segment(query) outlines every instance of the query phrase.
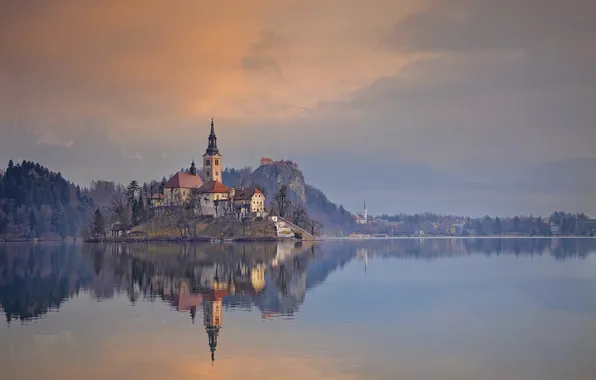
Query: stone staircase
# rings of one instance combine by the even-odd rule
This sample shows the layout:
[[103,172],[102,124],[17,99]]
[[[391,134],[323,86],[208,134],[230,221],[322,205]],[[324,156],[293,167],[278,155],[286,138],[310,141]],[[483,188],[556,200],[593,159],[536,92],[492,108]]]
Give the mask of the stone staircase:
[[277,237],[287,238],[291,238],[298,234],[302,236],[302,240],[315,240],[315,237],[311,233],[281,217],[277,216],[274,221],[275,222]]

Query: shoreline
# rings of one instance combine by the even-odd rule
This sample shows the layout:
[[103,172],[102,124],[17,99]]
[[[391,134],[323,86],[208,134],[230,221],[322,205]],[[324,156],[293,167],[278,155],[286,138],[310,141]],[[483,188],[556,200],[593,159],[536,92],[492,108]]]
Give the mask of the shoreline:
[[105,243],[153,243],[157,244],[170,243],[240,243],[263,242],[300,241],[310,241],[314,242],[333,241],[353,241],[376,240],[441,240],[452,239],[457,240],[518,239],[596,239],[596,236],[517,236],[496,235],[492,236],[412,236],[364,237],[320,237],[314,240],[303,240],[292,238],[285,238],[270,236],[255,237],[247,236],[242,236],[231,238],[199,237],[191,238],[158,238],[136,237],[113,238],[101,239],[82,239],[82,238],[62,240],[51,239],[47,240],[39,239],[21,239],[17,238],[9,239],[0,239],[0,244],[5,243],[86,243],[90,244]]

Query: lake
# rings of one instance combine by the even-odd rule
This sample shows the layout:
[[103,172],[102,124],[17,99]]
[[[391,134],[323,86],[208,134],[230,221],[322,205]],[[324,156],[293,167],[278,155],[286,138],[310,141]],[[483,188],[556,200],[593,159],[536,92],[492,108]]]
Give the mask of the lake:
[[595,379],[596,368],[596,239],[398,239],[301,243],[164,245],[0,244],[0,358],[0,378],[7,379],[266,379],[525,379]]

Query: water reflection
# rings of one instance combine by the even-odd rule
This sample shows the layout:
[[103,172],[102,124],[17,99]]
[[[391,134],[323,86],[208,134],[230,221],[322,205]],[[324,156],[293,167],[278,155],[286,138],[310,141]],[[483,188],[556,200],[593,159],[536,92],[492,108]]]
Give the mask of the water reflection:
[[[0,245],[0,305],[9,326],[18,320],[24,323],[47,316],[51,312],[58,312],[72,298],[81,295],[99,301],[126,299],[131,306],[142,302],[166,304],[175,312],[188,314],[188,324],[203,325],[201,345],[209,351],[212,364],[218,356],[218,338],[231,331],[225,329],[225,320],[232,311],[249,310],[260,314],[261,319],[293,318],[301,309],[309,292],[323,284],[333,272],[343,269],[350,263],[357,264],[366,276],[372,262],[389,258],[405,260],[436,260],[472,256],[487,256],[552,257],[562,262],[585,259],[596,250],[596,241],[587,239],[397,239],[396,240],[338,241],[319,244],[297,243],[166,245],[136,245],[10,244]],[[436,301],[439,288],[416,287],[416,299],[400,288],[374,294],[376,288],[358,282],[340,290],[340,297],[335,300],[338,310],[351,299],[371,302],[369,312],[382,308],[387,297],[394,296],[404,307],[425,305]],[[594,306],[587,299],[590,288],[580,281],[567,281],[548,289],[550,295],[559,293],[558,302],[566,301],[565,307],[579,309]],[[547,306],[552,299],[544,296],[537,287],[526,286],[524,291],[535,292],[533,299],[543,300]],[[367,321],[369,316],[350,315],[359,322]],[[495,310],[495,297],[492,304],[482,304],[485,310]],[[368,331],[369,338],[383,331]],[[475,296],[473,289],[464,294]],[[353,312],[361,310],[345,306]],[[367,292],[366,298],[357,292]],[[378,337],[381,347],[384,338]],[[388,353],[378,353],[379,358]],[[496,295],[497,290],[489,288]],[[382,319],[380,312],[376,317]]]
[[92,245],[56,244],[0,244],[0,304],[9,323],[14,319],[25,321],[41,317],[52,310],[58,310],[64,301],[86,290],[97,300],[109,299],[124,293],[133,305],[140,298],[153,301],[159,299],[170,303],[176,310],[189,312],[193,320],[198,307],[204,307],[206,300],[212,299],[232,308],[259,308],[263,318],[293,315],[303,302],[307,291],[323,282],[332,271],[342,268],[352,260],[361,260],[365,271],[368,260],[374,258],[410,258],[432,260],[473,254],[530,256],[548,255],[560,260],[585,258],[591,252],[596,251],[596,240],[588,239],[398,239],[354,242],[336,242],[314,245],[307,243],[289,243],[169,245],[130,245],[112,244]]

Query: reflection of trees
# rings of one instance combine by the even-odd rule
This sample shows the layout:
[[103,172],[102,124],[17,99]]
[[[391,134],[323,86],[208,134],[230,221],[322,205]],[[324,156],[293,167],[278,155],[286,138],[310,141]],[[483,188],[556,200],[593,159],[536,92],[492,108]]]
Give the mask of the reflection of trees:
[[45,314],[50,310],[59,308],[65,299],[76,294],[82,285],[88,282],[93,276],[93,271],[88,261],[83,259],[74,245],[57,245],[47,246],[27,244],[17,245],[0,245],[0,300],[8,322],[15,318],[22,320],[35,318]]
[[[190,292],[200,292],[212,286],[215,278],[231,287],[222,303],[230,307],[256,308],[265,313],[288,315],[296,312],[304,300],[307,291],[323,283],[331,273],[342,268],[351,261],[362,256],[358,252],[366,252],[368,258],[402,258],[431,260],[471,254],[496,255],[548,255],[560,260],[583,258],[596,249],[596,241],[584,239],[404,239],[400,240],[337,241],[316,246],[294,247],[290,255],[284,254],[282,262],[272,265],[277,255],[277,244],[244,244],[122,245],[114,244],[58,245],[30,244],[0,245],[0,302],[8,320],[16,319],[25,320],[42,316],[50,310],[59,308],[64,301],[84,289],[95,299],[104,299],[119,295],[126,296],[131,303],[159,299],[174,304],[183,282]],[[250,270],[257,266],[264,268],[264,288],[252,291]]]

